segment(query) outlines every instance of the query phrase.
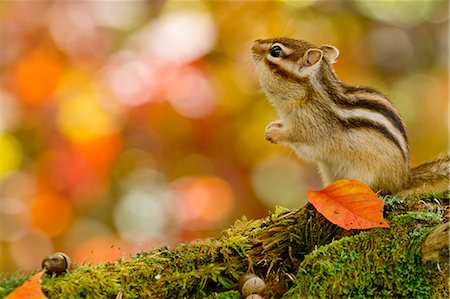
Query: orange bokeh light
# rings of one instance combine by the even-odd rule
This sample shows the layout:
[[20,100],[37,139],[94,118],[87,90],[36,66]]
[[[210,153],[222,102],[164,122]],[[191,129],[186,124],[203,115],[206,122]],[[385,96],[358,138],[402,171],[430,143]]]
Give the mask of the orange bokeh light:
[[116,157],[121,147],[122,143],[122,139],[120,135],[116,134],[110,135],[97,137],[88,141],[84,141],[74,144],[75,148],[88,163],[100,173],[106,172],[109,167],[112,163]]
[[173,184],[175,195],[176,204],[180,207],[174,210],[176,214],[175,217],[182,222],[191,222],[191,224],[205,225],[222,221],[231,214],[234,203],[234,195],[228,183],[217,177],[211,176],[203,176],[194,178],[190,177],[180,179]]
[[122,257],[127,257],[135,251],[131,245],[123,241],[120,241],[114,238],[110,237],[94,237],[83,242],[76,248],[73,254],[73,258],[74,262],[82,264],[86,263],[97,264],[101,262],[110,261],[112,262],[117,260]]
[[14,76],[16,89],[19,96],[22,101],[28,104],[41,104],[47,101],[50,95],[57,87],[60,77],[62,69],[60,63],[57,58],[53,55],[40,50],[36,50],[25,55],[15,68]]
[[45,232],[49,237],[56,237],[62,234],[69,226],[72,221],[73,215],[73,209],[69,200],[57,194],[49,193],[44,193],[37,196],[33,202],[31,207],[32,225],[37,228]]

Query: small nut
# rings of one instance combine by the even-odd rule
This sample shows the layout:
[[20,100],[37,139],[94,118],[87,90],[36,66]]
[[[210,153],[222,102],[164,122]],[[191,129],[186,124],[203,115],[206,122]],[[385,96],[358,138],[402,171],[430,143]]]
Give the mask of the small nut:
[[71,266],[71,261],[69,257],[64,253],[60,252],[56,252],[46,257],[42,262],[42,268],[49,274],[53,274],[59,275],[69,270]]
[[265,297],[260,296],[262,295],[256,294],[251,294],[248,296],[244,298],[247,299],[262,299]]
[[249,295],[256,294],[262,294],[264,290],[265,286],[265,282],[260,278],[256,275],[252,273],[248,273],[241,276],[238,282],[238,286],[239,290],[243,297],[248,297]]
[[259,277],[253,273],[247,273],[242,275],[241,275],[238,281],[238,289],[241,294],[242,292],[242,288],[245,282],[249,279],[253,277]]

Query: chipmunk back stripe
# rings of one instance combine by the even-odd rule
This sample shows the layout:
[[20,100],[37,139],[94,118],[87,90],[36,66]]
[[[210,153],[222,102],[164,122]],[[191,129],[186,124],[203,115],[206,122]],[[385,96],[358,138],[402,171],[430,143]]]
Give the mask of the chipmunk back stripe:
[[361,92],[378,95],[389,101],[390,101],[388,98],[375,89],[370,87],[364,86],[355,86],[347,85],[342,83],[342,84],[345,89],[345,94],[352,94],[356,93]]
[[406,142],[408,140],[406,130],[399,116],[391,109],[387,106],[380,102],[365,99],[358,96],[355,101],[349,100],[343,100],[339,97],[340,98],[333,98],[334,103],[341,107],[345,108],[354,109],[366,109],[372,112],[378,113],[382,115],[388,119],[394,127],[398,129]]
[[[383,131],[389,132],[389,136],[395,139],[402,152],[404,155],[408,153],[408,148],[407,143],[405,139],[401,133],[391,122],[386,119],[385,115],[378,113],[378,111],[374,111],[358,108],[354,108],[346,109],[338,108],[333,111],[342,119],[358,119],[367,121],[367,123],[375,124],[379,127],[383,127]],[[373,127],[372,125],[369,127]],[[386,134],[383,135],[387,136]]]
[[378,97],[382,100],[386,99],[382,94],[370,88],[349,88],[340,82],[332,72],[329,70],[322,73],[323,90],[327,93],[329,98],[336,104],[337,108],[332,110],[338,115],[340,119],[352,119],[354,124],[356,119],[360,119],[356,123],[362,124],[361,121],[365,120],[364,124],[371,124],[364,127],[378,128],[381,133],[391,141],[395,140],[395,144],[399,147],[404,158],[408,156],[408,149],[406,131],[400,117],[390,109],[388,105],[384,104],[380,101],[364,99],[351,99],[349,95],[339,91],[334,84],[336,84],[342,88],[349,90],[360,91],[364,89],[372,96]]
[[390,100],[383,94],[376,90],[370,87],[362,86],[352,86],[341,83],[344,90],[345,95],[355,99],[355,101],[341,101],[343,105],[369,109],[369,110],[378,111],[389,119],[392,123],[402,134],[406,142],[408,139],[406,129],[400,117],[396,112],[395,108],[393,107]]
[[383,135],[397,146],[401,152],[402,156],[405,161],[409,160],[408,159],[407,153],[405,152],[397,139],[382,125],[373,122],[366,119],[358,118],[351,118],[343,119],[338,117],[339,120],[343,126],[349,129],[369,128],[377,131]]

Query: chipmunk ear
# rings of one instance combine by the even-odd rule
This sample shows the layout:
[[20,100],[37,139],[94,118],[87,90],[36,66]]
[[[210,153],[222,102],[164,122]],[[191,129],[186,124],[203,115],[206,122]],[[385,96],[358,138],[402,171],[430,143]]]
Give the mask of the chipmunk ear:
[[302,58],[299,59],[297,69],[296,71],[298,75],[302,77],[306,76],[310,76],[316,70],[319,65],[318,63],[320,62],[323,56],[323,54],[321,50],[316,48],[311,48],[306,51]]
[[323,55],[322,51],[319,49],[311,48],[306,51],[303,57],[302,67],[309,67],[313,66],[321,60]]
[[329,45],[323,45],[319,48],[321,49],[326,60],[331,64],[335,63],[336,62],[336,58],[338,57],[340,52],[339,51],[336,47]]

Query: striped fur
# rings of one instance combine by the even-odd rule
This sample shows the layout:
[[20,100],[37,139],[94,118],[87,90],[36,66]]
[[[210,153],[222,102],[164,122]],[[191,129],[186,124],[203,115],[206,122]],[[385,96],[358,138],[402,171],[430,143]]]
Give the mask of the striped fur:
[[[280,116],[280,120],[268,125],[266,129],[266,138],[275,143],[286,143],[292,146],[301,157],[317,164],[325,185],[339,179],[356,179],[366,183],[375,190],[385,194],[398,192],[426,184],[435,186],[437,181],[442,181],[446,173],[441,166],[445,159],[437,160],[411,170],[407,134],[405,126],[399,114],[389,99],[381,93],[370,87],[352,86],[342,83],[336,75],[331,65],[339,54],[338,50],[331,46],[317,47],[307,42],[284,38],[255,41],[252,47],[252,54],[260,80],[261,85]],[[284,50],[277,58],[270,54],[271,47],[275,43]],[[318,49],[325,49],[320,56],[316,54]],[[434,174],[427,175],[427,170],[432,170]]]
[[377,130],[387,139],[394,143],[399,149],[404,160],[408,162],[409,153],[407,136],[405,126],[398,113],[389,100],[382,93],[370,88],[344,85],[337,77],[329,64],[325,62],[322,66],[322,70],[318,75],[320,84],[317,88],[324,91],[329,99],[338,107],[333,111],[341,117],[341,124],[350,129],[366,129]]

